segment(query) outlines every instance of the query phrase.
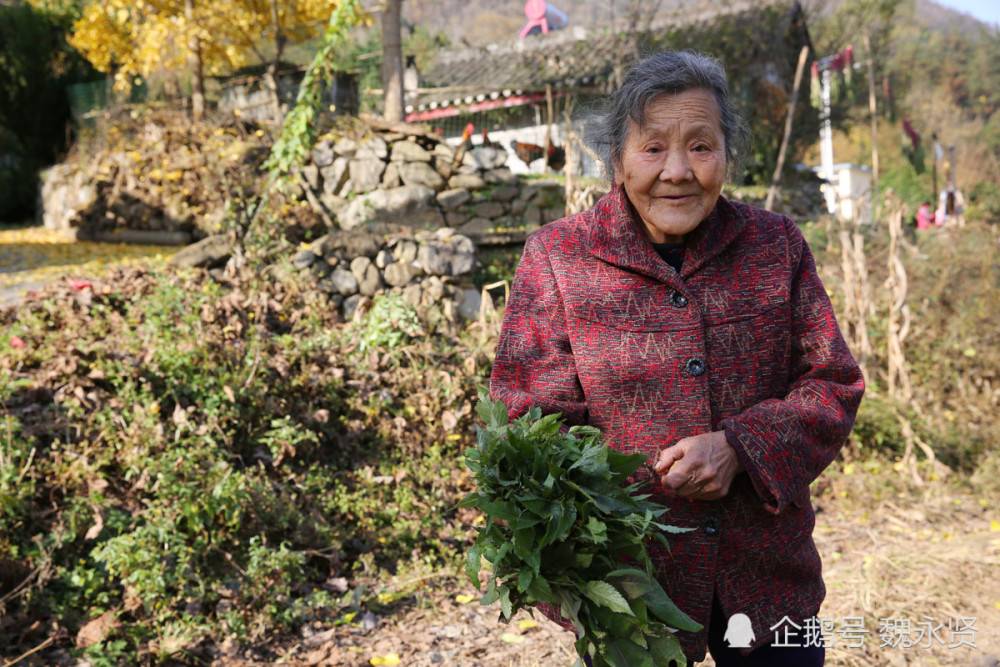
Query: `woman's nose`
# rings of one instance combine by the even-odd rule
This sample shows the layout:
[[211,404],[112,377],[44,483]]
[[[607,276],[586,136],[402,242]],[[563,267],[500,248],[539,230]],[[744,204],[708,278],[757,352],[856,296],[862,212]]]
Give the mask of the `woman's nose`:
[[685,151],[668,151],[665,155],[662,169],[660,175],[660,180],[666,181],[679,182],[689,180],[692,176],[692,171]]

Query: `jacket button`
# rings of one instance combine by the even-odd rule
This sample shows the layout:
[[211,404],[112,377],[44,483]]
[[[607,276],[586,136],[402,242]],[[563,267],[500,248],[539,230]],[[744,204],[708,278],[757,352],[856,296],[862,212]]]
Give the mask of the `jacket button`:
[[717,535],[719,533],[720,523],[717,517],[711,516],[706,518],[702,521],[701,528],[706,535],[713,536]]
[[688,303],[688,299],[681,293],[677,291],[673,291],[670,297],[671,304],[675,307],[680,308],[685,307]]
[[706,367],[704,360],[697,358],[693,358],[688,361],[686,365],[687,370],[690,376],[695,377],[702,375],[705,371]]

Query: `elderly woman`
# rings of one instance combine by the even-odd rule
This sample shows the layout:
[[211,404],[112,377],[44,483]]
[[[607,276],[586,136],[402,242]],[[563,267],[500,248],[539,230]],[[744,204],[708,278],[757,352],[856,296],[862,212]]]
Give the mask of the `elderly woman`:
[[[529,238],[517,270],[500,337],[491,380],[492,395],[518,417],[534,404],[545,413],[561,412],[570,424],[589,424],[602,430],[610,447],[648,455],[656,500],[669,507],[668,523],[692,530],[670,537],[671,550],[649,545],[660,582],[677,605],[705,627],[701,632],[679,634],[687,659],[701,661],[708,647],[718,665],[822,665],[824,651],[817,633],[808,632],[825,594],[820,559],[811,535],[814,524],[809,485],[833,460],[849,434],[864,387],[862,376],[842,337],[807,244],[792,219],[720,197],[726,174],[734,170],[747,143],[746,131],[730,103],[724,69],[713,59],[689,52],[663,52],[634,66],[615,95],[604,128],[605,159],[613,171],[613,189],[591,209],[549,224]],[[740,614],[749,619],[750,632],[726,633],[728,620]]]

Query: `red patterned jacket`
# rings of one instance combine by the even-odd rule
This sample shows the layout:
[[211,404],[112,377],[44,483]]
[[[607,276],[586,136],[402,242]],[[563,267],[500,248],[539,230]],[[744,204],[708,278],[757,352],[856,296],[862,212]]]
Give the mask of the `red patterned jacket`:
[[622,187],[616,187],[590,210],[548,224],[527,240],[508,302],[491,378],[491,394],[507,405],[513,418],[535,404],[545,413],[562,412],[570,424],[589,424],[602,429],[609,445],[627,452],[643,452],[654,464],[661,450],[682,438],[724,428],[746,471],[737,476],[727,497],[716,501],[691,501],[659,487],[654,499],[670,507],[665,522],[697,530],[670,537],[671,551],[653,545],[651,553],[661,581],[671,598],[707,630],[679,634],[689,660],[703,660],[713,595],[719,599],[726,617],[739,612],[750,617],[758,646],[771,641],[774,626],[785,616],[800,620],[817,614],[825,594],[820,559],[811,535],[814,524],[809,485],[835,457],[850,431],[864,388],[862,376],[843,339],[809,249],[799,229],[789,218],[721,198],[714,210],[687,238],[685,260],[679,275],[661,259],[630,216],[632,210]]

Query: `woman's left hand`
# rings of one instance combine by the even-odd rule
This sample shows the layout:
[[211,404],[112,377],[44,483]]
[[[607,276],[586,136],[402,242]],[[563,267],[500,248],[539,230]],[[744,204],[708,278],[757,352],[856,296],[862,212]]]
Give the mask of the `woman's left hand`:
[[682,497],[700,500],[717,500],[727,495],[733,480],[743,467],[733,447],[727,442],[724,431],[716,431],[682,439],[674,445],[663,450],[653,470],[660,474],[663,486],[674,490]]

